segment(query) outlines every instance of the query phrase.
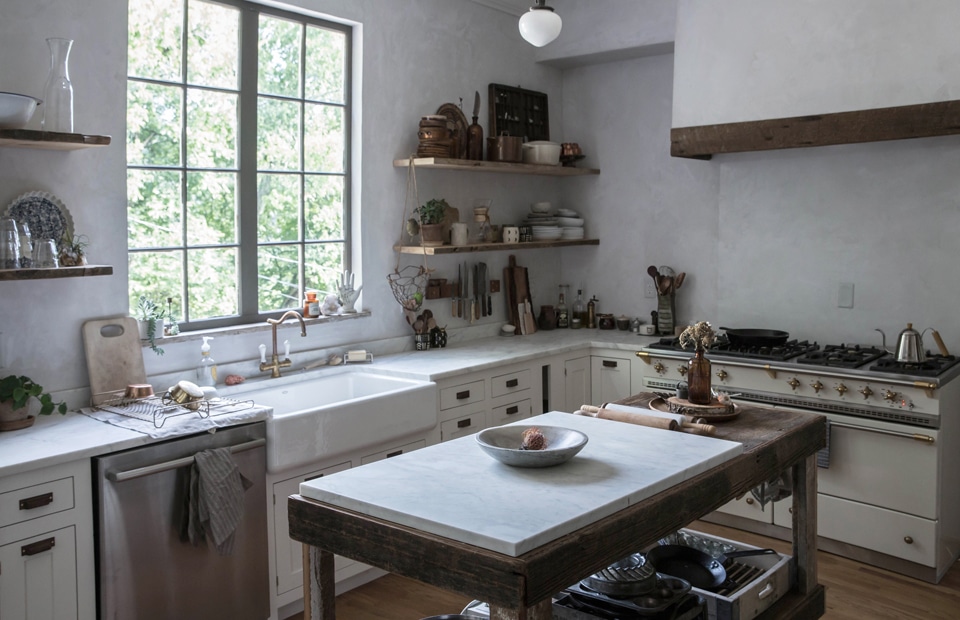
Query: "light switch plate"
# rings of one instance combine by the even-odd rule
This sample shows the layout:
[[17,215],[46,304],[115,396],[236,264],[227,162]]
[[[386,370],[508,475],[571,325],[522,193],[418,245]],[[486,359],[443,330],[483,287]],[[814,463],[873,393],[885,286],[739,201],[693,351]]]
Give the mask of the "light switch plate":
[[838,294],[838,307],[843,308],[854,308],[854,283],[840,283]]
[[652,282],[646,282],[644,289],[644,298],[656,298],[657,296],[656,285]]

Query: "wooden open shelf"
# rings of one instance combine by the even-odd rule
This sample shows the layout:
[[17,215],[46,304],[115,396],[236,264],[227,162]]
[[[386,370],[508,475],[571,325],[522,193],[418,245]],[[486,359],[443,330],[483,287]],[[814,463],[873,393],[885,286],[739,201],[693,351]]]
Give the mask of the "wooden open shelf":
[[88,265],[73,267],[62,267],[54,269],[12,269],[0,270],[0,281],[32,280],[112,275],[114,267],[107,265]]
[[[563,177],[570,176],[596,175],[600,174],[600,169],[580,168],[569,166],[556,166],[528,164],[442,158],[414,158],[415,168],[455,170],[482,172],[492,172]],[[396,167],[409,167],[410,159],[397,159],[392,163]]]
[[537,241],[517,243],[492,243],[472,244],[461,246],[446,245],[440,246],[407,246],[395,245],[394,250],[405,254],[428,255],[442,255],[488,251],[519,250],[579,246],[599,246],[599,239],[579,239],[573,240]]
[[88,135],[72,133],[49,132],[24,129],[0,129],[0,147],[14,147],[53,150],[74,150],[86,148],[108,146],[111,142],[111,136]]
[[715,154],[836,145],[951,135],[960,134],[960,100],[795,117],[675,128],[671,129],[671,156],[708,160]]

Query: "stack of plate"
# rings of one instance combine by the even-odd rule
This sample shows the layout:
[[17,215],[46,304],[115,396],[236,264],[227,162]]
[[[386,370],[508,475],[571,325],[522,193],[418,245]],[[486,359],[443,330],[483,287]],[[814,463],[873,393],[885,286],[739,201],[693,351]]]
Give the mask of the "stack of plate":
[[558,209],[557,223],[561,228],[561,234],[560,238],[565,240],[584,239],[584,219],[580,218],[577,212],[567,209]]
[[532,228],[533,240],[556,240],[561,239],[562,231],[561,227],[555,225],[551,226],[535,225]]

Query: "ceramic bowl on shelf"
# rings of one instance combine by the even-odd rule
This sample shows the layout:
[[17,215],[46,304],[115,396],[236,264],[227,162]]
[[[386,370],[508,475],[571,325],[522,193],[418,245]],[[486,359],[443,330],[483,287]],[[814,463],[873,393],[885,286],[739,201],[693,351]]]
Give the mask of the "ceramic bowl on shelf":
[[520,424],[490,428],[479,432],[475,437],[480,448],[493,458],[507,465],[516,467],[537,468],[559,465],[572,459],[588,443],[588,437],[580,431],[561,427],[545,426],[537,426],[546,440],[546,448],[539,450],[524,450],[520,448],[523,442],[522,435],[530,426]]
[[42,104],[41,100],[30,96],[5,92],[0,92],[0,129],[17,129],[25,127],[31,119],[38,105]]

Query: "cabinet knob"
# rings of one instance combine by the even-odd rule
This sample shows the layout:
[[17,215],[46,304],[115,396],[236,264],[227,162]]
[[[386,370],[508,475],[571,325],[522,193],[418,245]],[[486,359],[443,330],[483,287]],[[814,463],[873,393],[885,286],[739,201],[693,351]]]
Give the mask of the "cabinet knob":
[[745,501],[748,505],[752,505],[756,502],[755,501],[753,498],[749,497],[745,499]]
[[910,536],[905,536],[904,538],[904,542],[907,544],[913,544],[913,538]]

